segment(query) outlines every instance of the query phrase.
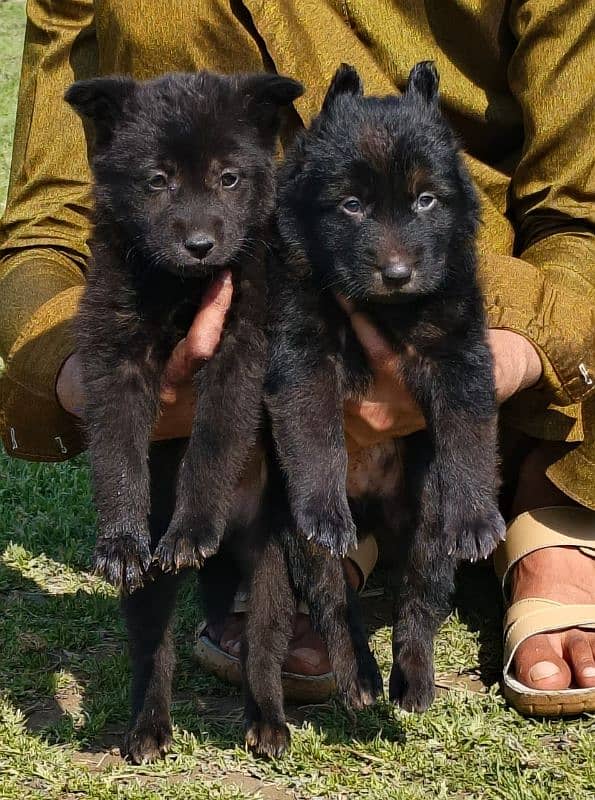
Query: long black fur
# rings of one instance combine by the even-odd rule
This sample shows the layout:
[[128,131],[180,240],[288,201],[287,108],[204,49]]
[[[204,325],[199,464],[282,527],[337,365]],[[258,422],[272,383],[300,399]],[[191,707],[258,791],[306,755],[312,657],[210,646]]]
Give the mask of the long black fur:
[[382,691],[382,679],[367,639],[356,592],[348,586],[341,560],[331,556],[326,549],[295,535],[295,528],[285,500],[286,495],[278,465],[271,459],[267,488],[267,504],[270,535],[266,538],[260,537],[258,553],[252,562],[248,610],[241,652],[244,683],[245,707],[245,737],[247,745],[257,754],[272,757],[280,757],[290,744],[290,733],[286,722],[283,702],[282,669],[293,630],[293,621],[298,599],[308,602],[312,625],[326,643],[338,695],[348,708],[361,709],[372,704]]
[[[174,656],[170,630],[179,570],[201,565],[217,551],[225,531],[245,532],[263,525],[259,503],[263,484],[257,467],[252,488],[259,496],[252,507],[238,487],[259,435],[267,353],[264,323],[266,308],[266,263],[275,195],[273,158],[282,109],[303,92],[300,83],[270,74],[223,76],[203,72],[168,76],[142,83],[118,76],[75,83],[65,98],[92,125],[94,142],[95,216],[91,266],[75,329],[86,400],[84,413],[99,526],[94,558],[95,570],[122,590],[133,664],[133,714],[127,749],[132,761],[150,760],[168,749],[171,733],[169,709]],[[149,442],[159,411],[159,392],[164,366],[175,344],[185,336],[209,284],[224,267],[232,270],[233,299],[216,355],[196,371],[197,408],[190,439],[154,446],[149,464]],[[205,583],[216,571],[214,558],[205,569]],[[232,598],[236,583],[228,580],[227,601]]]
[[[482,300],[476,277],[475,239],[478,220],[478,201],[454,137],[438,106],[438,76],[431,62],[414,66],[404,96],[365,97],[357,71],[343,64],[331,82],[321,113],[297,140],[282,169],[279,180],[278,219],[283,256],[271,281],[270,361],[265,394],[295,527],[313,545],[320,545],[339,556],[356,543],[356,529],[384,528],[382,555],[393,564],[395,597],[391,698],[407,709],[424,710],[434,698],[432,645],[435,632],[448,611],[457,561],[486,557],[505,534],[497,503],[498,484],[495,394]],[[336,301],[335,292],[349,299],[357,311],[364,311],[398,354],[402,378],[425,415],[427,430],[376,449],[382,477],[363,486],[349,486],[343,426],[343,401],[365,396],[373,376],[349,320]],[[328,583],[324,588],[324,609],[319,608],[323,571],[290,556],[290,568],[306,586],[314,616],[344,604],[344,585]]]

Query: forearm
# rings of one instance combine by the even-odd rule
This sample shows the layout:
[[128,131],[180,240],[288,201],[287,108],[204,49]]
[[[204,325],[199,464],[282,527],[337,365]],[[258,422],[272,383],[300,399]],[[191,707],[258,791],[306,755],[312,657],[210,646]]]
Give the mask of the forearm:
[[508,215],[515,227],[515,251],[520,257],[486,271],[486,288],[491,326],[514,329],[534,343],[542,358],[544,376],[541,385],[545,398],[561,406],[584,402],[595,389],[595,246],[593,160],[595,141],[595,107],[591,76],[595,49],[595,15],[590,0],[527,0],[511,3],[509,21],[517,43],[508,68],[509,85],[523,115],[524,139],[521,156],[512,176],[508,197]]
[[48,250],[34,249],[19,253],[0,264],[0,296],[2,300],[2,323],[0,327],[0,356],[4,365],[0,377],[0,429],[4,445],[8,453],[16,457],[39,460],[62,460],[73,456],[83,448],[82,441],[75,419],[64,410],[56,400],[55,391],[56,378],[63,363],[74,348],[70,324],[82,292],[83,274],[67,258]]
[[0,430],[7,452],[17,457],[39,460],[63,460],[83,449],[75,418],[65,412],[55,398],[55,383],[61,366],[74,348],[70,327],[84,283],[84,269],[88,255],[86,241],[89,234],[91,201],[86,143],[81,125],[61,97],[71,81],[96,71],[96,48],[92,29],[93,1],[85,0],[49,5],[39,0],[31,0],[27,5],[28,17],[19,94],[8,201],[0,227],[0,359]]

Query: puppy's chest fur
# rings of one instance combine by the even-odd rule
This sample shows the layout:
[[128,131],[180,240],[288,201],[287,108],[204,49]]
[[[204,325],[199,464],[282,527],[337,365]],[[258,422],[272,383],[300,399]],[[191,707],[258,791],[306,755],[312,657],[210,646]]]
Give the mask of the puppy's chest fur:
[[[416,307],[367,305],[364,311],[386,340],[396,356],[395,371],[405,381],[406,374],[410,382],[424,370],[431,370],[433,359],[444,357],[457,346],[445,327],[456,328],[459,311],[459,303],[445,313],[440,301]],[[379,502],[383,505],[390,504],[400,493],[403,483],[403,444],[398,438],[362,450],[350,456],[347,477],[347,493],[352,503],[354,516],[368,518],[372,516],[372,509]],[[329,296],[323,301],[321,308],[332,309],[326,316],[328,331],[334,331],[335,358],[346,398],[364,403],[374,379],[367,358],[348,318],[337,309],[333,298]],[[444,318],[441,325],[435,320],[440,311]]]
[[[363,312],[385,340],[396,357],[395,364],[396,373],[405,380],[405,375],[410,380],[422,371],[431,368],[433,362],[456,351],[465,327],[461,319],[461,306],[464,301],[454,303],[452,308],[445,311],[444,304],[434,300],[415,307],[408,306],[367,304],[357,308],[356,312]],[[374,377],[367,358],[347,316],[338,309],[333,297],[324,297],[319,310],[325,320],[325,326],[330,334],[345,396],[357,400],[363,398],[369,391]]]
[[[84,339],[89,331],[105,328],[107,319],[110,323],[110,330],[106,332],[114,349],[118,349],[121,357],[126,352],[130,361],[147,360],[161,369],[177,343],[186,336],[209,284],[215,278],[190,278],[182,279],[175,275],[149,273],[141,277],[122,273],[113,265],[118,263],[117,256],[112,254],[109,265],[104,262],[97,264],[91,272],[86,293],[81,306],[80,334]],[[239,273],[233,276],[234,288],[232,307],[228,313],[223,336],[227,335],[230,321],[235,319],[235,308],[240,301],[241,282]]]

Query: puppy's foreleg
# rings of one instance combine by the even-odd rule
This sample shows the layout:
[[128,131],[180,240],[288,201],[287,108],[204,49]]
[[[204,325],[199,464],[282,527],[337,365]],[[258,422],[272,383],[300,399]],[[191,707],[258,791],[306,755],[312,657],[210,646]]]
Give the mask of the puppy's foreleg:
[[265,402],[271,418],[274,438],[278,456],[285,474],[290,505],[297,530],[309,540],[327,548],[334,554],[343,556],[356,541],[356,530],[348,504],[346,491],[347,459],[343,428],[342,398],[336,364],[329,356],[323,357],[315,364],[310,363],[313,354],[302,355],[279,350],[273,357],[265,395]]
[[437,521],[436,535],[441,537],[446,545],[446,553],[456,559],[472,561],[489,556],[505,534],[505,524],[498,508],[499,479],[497,449],[497,420],[490,352],[484,343],[471,343],[459,354],[450,354],[448,358],[435,360],[411,380],[415,395],[424,413],[433,447],[433,457],[428,460],[427,470],[433,474],[431,481],[435,489],[440,517]]
[[98,535],[93,558],[95,571],[118,588],[130,592],[140,587],[151,560],[149,527],[150,487],[148,456],[150,435],[157,415],[159,381],[156,369],[130,362],[121,362],[112,370],[105,369],[101,375],[90,374],[85,382],[86,397],[85,420],[89,446],[95,501],[98,517]]
[[197,405],[191,436],[179,470],[175,512],[167,531],[156,549],[155,559],[164,571],[176,572],[187,567],[201,567],[205,560],[217,551],[230,515],[234,492],[256,442],[261,422],[263,385],[266,356],[266,343],[263,332],[256,326],[244,320],[239,322],[239,330],[227,331],[218,353],[197,375]]

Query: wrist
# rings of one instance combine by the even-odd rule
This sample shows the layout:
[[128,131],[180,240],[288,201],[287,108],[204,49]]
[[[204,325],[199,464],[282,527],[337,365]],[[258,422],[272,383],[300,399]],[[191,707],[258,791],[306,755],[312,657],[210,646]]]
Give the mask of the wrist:
[[515,394],[536,384],[540,379],[542,372],[542,363],[538,352],[528,339],[516,332],[505,329],[489,329],[489,342],[493,357],[494,373],[496,392],[498,402],[503,403]]
[[522,348],[524,353],[524,373],[522,377],[518,391],[521,391],[537,384],[542,376],[543,367],[541,358],[537,350],[529,340],[518,333],[519,344]]

